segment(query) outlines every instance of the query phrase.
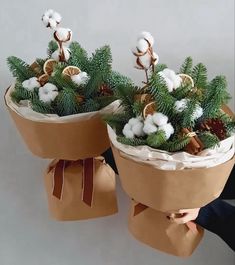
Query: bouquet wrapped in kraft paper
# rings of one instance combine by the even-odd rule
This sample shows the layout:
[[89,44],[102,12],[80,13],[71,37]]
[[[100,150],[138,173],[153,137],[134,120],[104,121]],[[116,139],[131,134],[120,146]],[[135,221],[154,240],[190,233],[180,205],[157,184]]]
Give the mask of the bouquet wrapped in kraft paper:
[[[116,99],[115,90],[118,85],[127,85],[133,83],[130,79],[112,70],[112,59],[110,47],[106,45],[98,49],[90,57],[78,42],[72,41],[72,30],[60,26],[61,18],[59,13],[49,9],[42,16],[43,23],[53,34],[53,40],[48,43],[47,58],[37,59],[30,65],[15,56],[11,56],[7,60],[10,69],[16,80],[7,90],[5,96],[5,103],[17,128],[28,148],[33,154],[42,158],[61,160],[65,163],[73,161],[81,161],[97,157],[110,147],[106,126],[101,117],[104,114],[113,113],[119,104]],[[66,218],[65,204],[68,209],[75,205],[78,200],[75,196],[70,197],[69,193],[64,193],[57,205],[57,219],[75,219],[74,215],[83,219],[92,217],[92,212],[85,211],[78,203],[76,210],[80,212],[73,215],[69,214]],[[110,176],[110,169],[107,165],[103,164],[98,167],[94,167],[94,178],[102,172],[107,177],[107,181],[102,181],[103,185],[109,187],[109,193],[99,188],[93,202],[102,195],[114,193],[115,187]],[[116,202],[114,203],[112,196],[108,196],[102,207],[98,207],[93,213],[93,217],[105,215],[117,211]],[[79,193],[81,188],[70,185],[70,193]],[[76,166],[79,173],[84,164],[74,163],[72,167]],[[75,169],[72,177],[77,178],[77,173]],[[67,174],[63,174],[65,186]],[[49,198],[52,195],[48,188]],[[61,206],[61,216],[58,212]],[[107,204],[107,211],[103,210]],[[113,211],[109,209],[113,204]],[[50,177],[53,181],[52,175],[48,173]],[[60,201],[64,199],[65,205]],[[101,166],[102,171],[98,170]]]
[[230,97],[227,91],[227,84],[224,76],[217,76],[211,81],[207,81],[207,69],[201,62],[194,67],[191,57],[186,58],[178,73],[170,69],[164,64],[159,64],[158,56],[153,50],[154,39],[150,33],[142,32],[137,40],[136,49],[132,51],[136,58],[136,68],[143,69],[146,75],[146,80],[143,87],[129,86],[117,88],[117,94],[121,102],[121,106],[114,114],[105,116],[108,125],[108,133],[123,189],[136,202],[132,203],[129,221],[129,229],[134,236],[141,241],[155,248],[177,256],[190,256],[203,236],[202,229],[192,222],[182,225],[171,223],[167,216],[181,216],[181,210],[199,208],[211,202],[220,195],[226,183],[234,164],[234,133],[235,123],[233,113],[226,105]]

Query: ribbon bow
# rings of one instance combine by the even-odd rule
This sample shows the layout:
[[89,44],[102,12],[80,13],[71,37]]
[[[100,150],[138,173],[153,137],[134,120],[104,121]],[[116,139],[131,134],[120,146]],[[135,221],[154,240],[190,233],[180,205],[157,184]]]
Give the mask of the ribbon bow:
[[52,195],[59,199],[60,200],[62,199],[64,183],[64,179],[65,169],[70,165],[73,163],[77,163],[81,165],[83,167],[82,178],[82,201],[91,207],[92,205],[93,197],[93,193],[94,185],[93,187],[94,166],[94,158],[86,158],[86,159],[74,161],[60,160],[53,166],[49,168],[49,172],[53,169],[54,169],[53,178],[53,184]]

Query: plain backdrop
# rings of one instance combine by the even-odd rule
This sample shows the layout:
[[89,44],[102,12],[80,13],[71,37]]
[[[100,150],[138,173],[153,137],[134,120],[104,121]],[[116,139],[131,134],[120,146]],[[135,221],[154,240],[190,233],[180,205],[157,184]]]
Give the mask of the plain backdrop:
[[46,197],[43,185],[42,174],[48,162],[30,154],[23,143],[6,111],[3,100],[4,91],[13,80],[7,68],[6,57],[14,54],[30,63],[37,57],[45,57],[47,44],[51,37],[51,32],[42,25],[41,16],[47,8],[53,8],[63,15],[62,25],[73,30],[73,38],[81,43],[90,53],[104,44],[110,44],[113,55],[113,68],[131,77],[135,82],[140,83],[144,76],[142,72],[133,68],[133,56],[130,50],[135,43],[137,34],[143,30],[150,31],[156,39],[154,50],[159,54],[161,63],[165,63],[171,68],[177,70],[186,56],[191,55],[196,63],[203,62],[208,66],[209,79],[218,74],[225,74],[228,80],[229,90],[233,98],[229,104],[234,108],[234,0],[134,0],[130,1],[124,0],[87,0],[65,1],[1,0],[0,13],[0,94],[1,98],[0,179],[0,265],[70,265],[75,264],[90,265],[94,264],[101,265],[159,265],[205,265],[235,264],[235,255],[219,238],[207,232],[202,243],[190,259],[179,259],[154,250],[135,240],[127,231],[126,217],[129,203],[118,182],[117,190],[120,210],[116,216],[87,221],[62,223],[53,221],[48,215]]

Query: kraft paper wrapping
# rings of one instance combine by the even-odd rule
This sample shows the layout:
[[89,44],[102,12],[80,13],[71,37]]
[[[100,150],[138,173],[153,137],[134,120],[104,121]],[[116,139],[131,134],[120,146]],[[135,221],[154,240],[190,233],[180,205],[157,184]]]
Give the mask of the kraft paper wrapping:
[[56,115],[46,115],[35,112],[28,106],[18,105],[11,101],[10,93],[15,89],[13,84],[7,91],[5,97],[5,102],[11,116],[14,121],[17,128],[29,149],[33,154],[42,158],[54,158],[70,160],[82,159],[89,157],[94,157],[99,155],[109,148],[109,143],[106,126],[101,118],[101,114],[106,113],[110,113],[116,109],[119,104],[118,102],[114,102],[100,111],[71,115],[64,117],[59,117]]
[[64,173],[62,194],[60,199],[53,195],[54,179],[54,173],[55,167],[59,160],[54,160],[49,166],[45,175],[45,184],[48,200],[49,210],[53,218],[60,221],[69,221],[86,219],[100,217],[114,214],[118,212],[115,188],[115,174],[111,167],[105,163],[103,158],[95,158],[94,161],[93,192],[92,201],[90,206],[82,200],[83,194],[83,167],[79,161],[71,161],[70,165],[64,169]]
[[198,245],[203,237],[204,231],[201,227],[197,226],[195,230],[190,230],[185,224],[179,225],[176,224],[167,219],[165,214],[161,212],[148,208],[144,210],[140,213],[134,217],[134,209],[136,202],[132,201],[129,215],[129,219],[128,224],[130,233],[138,240],[154,248],[167,253],[173,255],[181,257],[186,257],[191,255]]
[[113,153],[121,181],[122,186],[126,193],[132,198],[154,209],[164,212],[169,212],[181,209],[189,209],[202,207],[212,201],[220,195],[224,187],[232,169],[235,161],[234,157],[223,164],[208,168],[177,170],[160,170],[151,165],[136,161],[121,155],[123,154],[113,146],[112,147]]

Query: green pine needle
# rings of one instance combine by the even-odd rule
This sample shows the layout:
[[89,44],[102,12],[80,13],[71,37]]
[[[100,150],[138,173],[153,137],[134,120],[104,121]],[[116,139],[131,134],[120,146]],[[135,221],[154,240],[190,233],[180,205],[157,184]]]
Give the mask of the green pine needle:
[[199,138],[202,142],[204,146],[204,148],[213,148],[217,146],[215,145],[218,145],[220,141],[218,137],[216,135],[212,134],[209,132],[201,132],[198,136]]
[[35,76],[35,74],[28,64],[19,58],[18,58],[14,56],[11,56],[7,58],[7,62],[10,70],[12,72],[13,76],[17,78],[18,81],[23,82],[23,81]]
[[192,73],[192,77],[194,81],[195,87],[200,88],[206,88],[207,84],[207,70],[204,64],[200,63],[198,64],[193,68]]
[[126,145],[135,146],[146,145],[146,140],[138,138],[127,138],[122,136],[118,136],[117,139],[117,141],[121,143]]
[[193,61],[191,57],[187,57],[182,65],[180,69],[180,73],[187,74],[187,75],[191,75],[192,73]]
[[166,138],[165,132],[162,130],[160,130],[155,133],[151,134],[147,137],[147,144],[152,147],[154,148],[158,148],[159,147],[164,143],[167,141]]

